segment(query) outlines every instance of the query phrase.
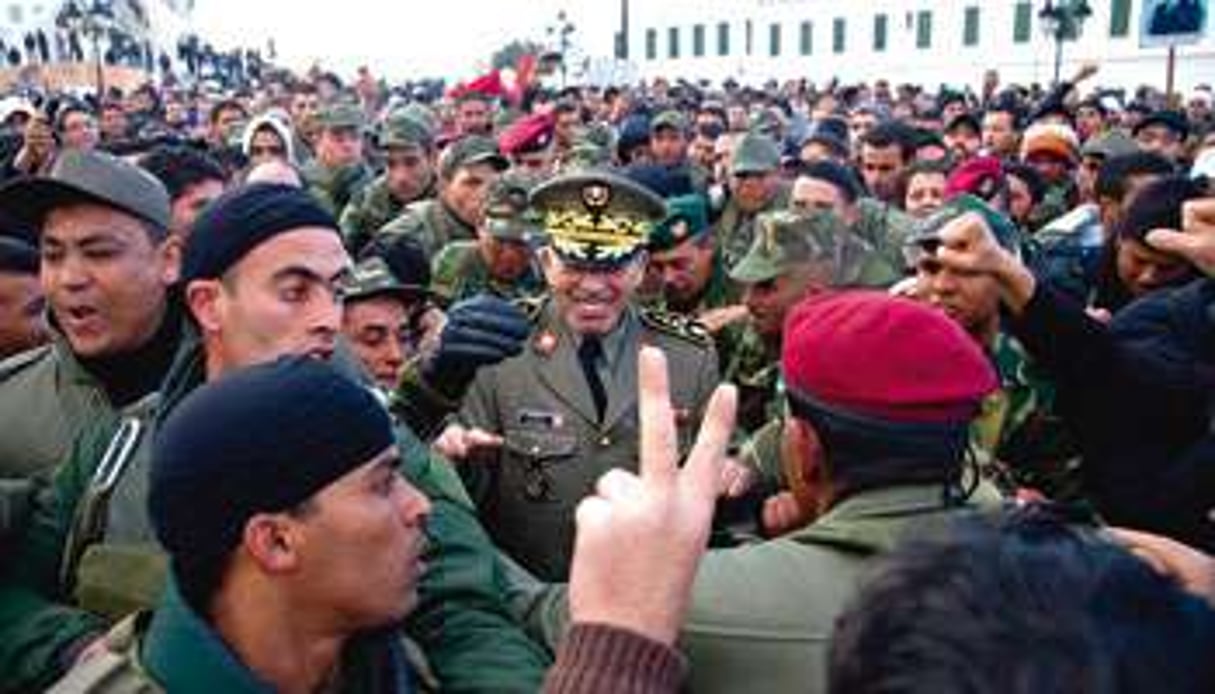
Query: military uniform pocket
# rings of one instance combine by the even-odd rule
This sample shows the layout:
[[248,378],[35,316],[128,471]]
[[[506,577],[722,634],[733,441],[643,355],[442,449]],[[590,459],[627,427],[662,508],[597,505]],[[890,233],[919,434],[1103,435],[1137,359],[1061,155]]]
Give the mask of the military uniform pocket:
[[558,433],[548,430],[508,429],[504,436],[504,449],[511,464],[505,472],[521,489],[523,497],[531,501],[541,502],[558,500],[554,493],[556,481],[552,468],[575,460],[578,449],[578,439],[573,433]]

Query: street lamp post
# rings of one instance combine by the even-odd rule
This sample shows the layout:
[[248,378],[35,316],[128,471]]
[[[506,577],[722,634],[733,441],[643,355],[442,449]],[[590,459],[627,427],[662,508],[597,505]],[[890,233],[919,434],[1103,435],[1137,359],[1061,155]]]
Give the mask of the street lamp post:
[[100,42],[102,36],[107,34],[114,25],[114,15],[109,3],[102,0],[93,0],[92,4],[85,10],[74,0],[69,0],[59,14],[59,23],[70,31],[83,34],[91,41],[95,75],[95,87],[98,100],[102,100],[104,93],[104,73]]
[[1054,73],[1054,84],[1058,84],[1060,79],[1063,48],[1064,41],[1079,39],[1084,22],[1092,15],[1092,11],[1086,0],[1046,0],[1038,14],[1043,31],[1055,44]]
[[562,87],[566,87],[567,69],[567,56],[571,43],[570,37],[576,30],[576,26],[569,20],[565,10],[558,11],[556,24],[548,26],[545,32],[551,37],[556,37],[555,42],[560,59],[560,65],[562,81]]

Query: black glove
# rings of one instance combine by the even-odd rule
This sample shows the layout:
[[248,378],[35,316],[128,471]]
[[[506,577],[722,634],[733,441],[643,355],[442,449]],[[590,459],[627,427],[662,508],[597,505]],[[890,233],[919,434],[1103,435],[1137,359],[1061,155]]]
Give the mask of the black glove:
[[481,294],[456,304],[448,311],[446,323],[441,333],[437,350],[421,365],[420,376],[427,385],[452,401],[460,400],[474,379],[477,369],[494,364],[520,353],[532,327],[527,315],[510,301],[486,294]]

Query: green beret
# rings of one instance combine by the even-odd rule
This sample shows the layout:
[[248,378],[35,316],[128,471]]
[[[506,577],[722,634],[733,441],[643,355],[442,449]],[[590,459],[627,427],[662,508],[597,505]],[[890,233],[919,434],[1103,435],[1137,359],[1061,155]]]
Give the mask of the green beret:
[[710,229],[708,218],[708,204],[703,195],[691,194],[666,199],[667,216],[655,226],[649,240],[650,251],[663,251],[670,250],[691,239],[698,238]]

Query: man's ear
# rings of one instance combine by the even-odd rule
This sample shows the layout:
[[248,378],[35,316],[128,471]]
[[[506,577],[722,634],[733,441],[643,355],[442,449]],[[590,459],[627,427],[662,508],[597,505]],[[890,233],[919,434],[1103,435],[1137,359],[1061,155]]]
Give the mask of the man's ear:
[[185,288],[185,297],[188,308],[204,333],[217,333],[221,324],[222,306],[222,288],[219,280],[196,280],[190,282]]
[[786,419],[782,436],[781,462],[790,490],[804,511],[812,518],[826,510],[831,498],[829,482],[823,448],[817,433],[810,422],[791,416]]
[[245,552],[263,572],[271,574],[282,574],[293,570],[301,564],[299,551],[303,543],[297,526],[283,514],[264,514],[256,514],[246,522],[242,539],[242,546]]
[[536,259],[548,285],[551,286],[555,285],[556,273],[556,259],[553,251],[549,246],[538,248],[535,254]]
[[169,234],[156,250],[161,267],[160,271],[161,281],[166,287],[176,283],[180,277],[183,247],[183,241],[178,234]]

